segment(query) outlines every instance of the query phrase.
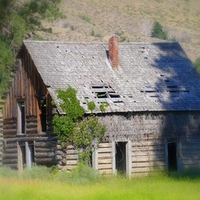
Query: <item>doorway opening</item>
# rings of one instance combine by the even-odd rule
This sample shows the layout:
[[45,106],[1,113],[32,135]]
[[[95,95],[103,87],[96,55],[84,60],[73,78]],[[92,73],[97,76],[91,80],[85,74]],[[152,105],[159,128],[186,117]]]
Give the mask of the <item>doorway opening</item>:
[[171,171],[177,171],[177,142],[175,141],[168,141],[167,145],[168,161],[168,170]]
[[127,142],[117,142],[115,146],[116,151],[115,155],[116,167],[117,172],[121,173],[123,173],[121,174],[126,173],[127,165],[126,167],[127,159],[126,161],[127,156],[126,149]]

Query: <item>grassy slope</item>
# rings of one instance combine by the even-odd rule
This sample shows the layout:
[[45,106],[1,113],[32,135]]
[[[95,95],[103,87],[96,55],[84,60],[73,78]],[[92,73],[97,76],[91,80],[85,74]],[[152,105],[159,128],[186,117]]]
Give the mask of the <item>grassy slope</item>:
[[142,0],[108,0],[86,0],[82,1],[78,0],[63,0],[61,7],[61,10],[66,14],[67,18],[60,20],[48,25],[52,27],[55,34],[54,36],[49,36],[48,39],[74,41],[107,41],[110,35],[117,33],[122,36],[119,38],[123,41],[152,41],[150,34],[154,20],[159,21],[168,32],[171,38],[176,38],[181,44],[191,60],[194,61],[200,54],[200,0]]
[[0,178],[0,199],[5,200],[13,199],[18,200],[18,199],[22,200],[24,199],[35,200],[45,200],[68,199],[73,200],[78,199],[87,200],[91,199],[100,200],[113,199],[117,200],[118,199],[133,199],[142,200],[146,199],[163,200],[199,200],[200,192],[199,190],[200,186],[200,180],[180,179],[181,180],[166,178],[168,177],[159,177],[155,178],[150,178],[132,179],[130,180],[121,178],[117,178],[105,179],[104,181],[82,185],[74,184],[75,185],[70,185],[66,183],[50,181],[34,180],[23,180]]

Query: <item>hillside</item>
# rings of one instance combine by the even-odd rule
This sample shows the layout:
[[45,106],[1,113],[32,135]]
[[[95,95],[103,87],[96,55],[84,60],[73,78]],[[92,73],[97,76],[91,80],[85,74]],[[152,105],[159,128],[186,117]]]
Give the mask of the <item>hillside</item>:
[[200,56],[200,0],[142,0],[108,0],[86,0],[82,1],[78,0],[63,0],[61,6],[61,10],[66,14],[66,18],[48,24],[52,29],[54,34],[45,35],[46,38],[50,40],[85,41],[107,41],[110,35],[117,33],[120,37],[120,41],[158,41],[158,39],[154,39],[150,37],[153,23],[155,20],[161,23],[165,30],[167,30],[170,38],[181,43],[182,46],[190,59],[193,61]]

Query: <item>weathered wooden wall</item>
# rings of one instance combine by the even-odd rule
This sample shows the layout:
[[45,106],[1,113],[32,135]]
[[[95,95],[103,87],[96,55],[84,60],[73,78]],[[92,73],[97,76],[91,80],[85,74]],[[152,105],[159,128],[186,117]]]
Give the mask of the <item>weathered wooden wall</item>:
[[186,169],[200,169],[200,131],[198,134],[183,138],[183,139],[181,143],[182,157],[182,162],[185,170]]
[[[34,148],[35,160],[36,164],[40,164],[49,165],[57,164],[59,157],[57,154],[57,140],[52,132],[52,128],[51,123],[52,115],[51,98],[48,92],[46,87],[43,82],[30,56],[27,52],[25,48],[23,47],[21,52],[23,56],[19,62],[9,91],[6,97],[4,106],[3,111],[3,135],[4,139],[3,158],[3,164],[9,166],[13,168],[17,168],[18,166],[17,143],[22,143],[28,141],[32,141],[34,144]],[[17,119],[18,115],[17,102],[23,101],[25,105],[25,133],[17,133]],[[42,130],[41,113],[42,115],[41,101],[46,97],[46,104],[45,108],[47,108],[46,113],[47,125],[45,132]]]
[[[102,173],[111,174],[116,172],[114,168],[115,164],[115,143],[120,142],[130,142],[130,161],[130,175],[143,175],[155,170],[166,170],[166,141],[169,139],[175,139],[178,144],[177,156],[178,156],[177,162],[179,162],[178,170],[182,170],[192,168],[199,168],[200,166],[200,124],[200,112],[173,112],[175,113],[167,112],[151,113],[145,112],[147,113],[133,113],[128,115],[120,114],[112,114],[99,117],[107,129],[103,142],[98,145],[97,152],[97,169]],[[76,166],[77,166],[78,160],[77,153],[73,146],[68,146],[59,168],[70,170]]]
[[4,140],[3,162],[3,165],[10,167],[14,169],[18,169],[18,156],[17,143],[21,144],[25,142],[29,142],[33,143],[34,147],[34,151],[35,161],[38,165],[44,165],[49,166],[56,165],[59,161],[59,152],[57,149],[57,138],[55,137],[47,137],[44,133],[43,135],[37,136],[22,137],[6,138]]
[[111,174],[113,173],[112,165],[113,163],[112,146],[112,143],[108,142],[103,142],[98,145],[98,159],[97,157],[98,163],[98,169],[100,173]]
[[[106,115],[105,117],[101,118],[102,122],[106,125],[107,129],[105,137],[105,140],[107,140],[107,147],[108,147],[104,153],[111,156],[111,142],[127,141],[131,141],[131,171],[132,175],[138,173],[147,173],[150,171],[157,169],[166,169],[166,140],[171,138],[175,138],[179,144],[180,148],[179,150],[180,164],[182,169],[193,168],[198,168],[200,165],[200,118],[200,113],[198,112],[155,112],[153,113],[148,112],[144,113],[134,113],[127,115]],[[113,171],[110,162],[110,157],[108,158],[105,157],[103,162],[106,163],[106,170]],[[102,151],[100,145],[98,152]],[[100,162],[99,165],[100,168]]]

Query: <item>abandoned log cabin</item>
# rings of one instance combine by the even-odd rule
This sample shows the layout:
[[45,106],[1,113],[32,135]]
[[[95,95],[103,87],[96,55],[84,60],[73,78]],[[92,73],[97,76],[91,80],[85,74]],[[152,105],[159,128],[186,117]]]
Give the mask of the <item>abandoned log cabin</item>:
[[136,174],[147,173],[156,168],[174,171],[179,171],[191,168],[200,168],[200,82],[199,77],[180,45],[176,42],[140,43],[119,43],[116,35],[110,38],[108,43],[101,42],[83,43],[48,41],[24,41],[18,58],[19,64],[11,87],[7,95],[3,111],[3,134],[4,138],[3,165],[22,170],[24,166],[31,167],[32,163],[49,166],[58,165],[60,169],[70,170],[77,165],[77,153],[73,146],[69,146],[63,151],[53,131],[51,120],[55,112],[63,114],[60,108],[52,107],[51,101],[60,102],[57,98],[57,89],[66,89],[69,85],[77,90],[77,97],[87,113],[87,101],[94,101],[97,106],[104,102],[109,102],[105,114],[96,109],[95,113],[107,129],[103,141],[93,149],[92,158],[92,166],[101,172],[110,173],[124,172],[129,176]]

